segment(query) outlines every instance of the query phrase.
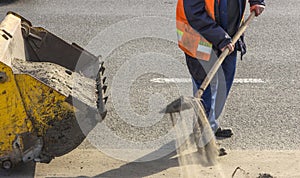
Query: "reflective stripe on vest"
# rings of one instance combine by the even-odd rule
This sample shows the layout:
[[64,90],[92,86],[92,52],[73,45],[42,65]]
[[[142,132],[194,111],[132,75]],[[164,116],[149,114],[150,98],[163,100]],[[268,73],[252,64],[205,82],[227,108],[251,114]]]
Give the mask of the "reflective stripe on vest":
[[[212,44],[190,26],[186,18],[183,5],[183,0],[178,0],[176,12],[176,24],[177,32],[178,44],[179,46],[184,52],[192,57],[199,59],[209,61],[212,50]],[[214,14],[214,0],[205,0],[206,4],[206,10],[210,16],[214,19],[215,19]]]
[[177,32],[178,44],[181,49],[186,53],[191,56],[195,58],[208,61],[210,57],[212,50],[212,44],[209,42],[202,36],[197,32],[190,26],[187,24],[182,23],[177,21]]

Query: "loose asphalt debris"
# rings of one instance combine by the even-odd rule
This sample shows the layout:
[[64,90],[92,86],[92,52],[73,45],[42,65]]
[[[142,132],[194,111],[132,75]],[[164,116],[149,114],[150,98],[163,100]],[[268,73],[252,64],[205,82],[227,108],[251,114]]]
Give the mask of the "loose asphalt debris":
[[267,173],[260,173],[258,177],[256,178],[276,178],[271,175]]

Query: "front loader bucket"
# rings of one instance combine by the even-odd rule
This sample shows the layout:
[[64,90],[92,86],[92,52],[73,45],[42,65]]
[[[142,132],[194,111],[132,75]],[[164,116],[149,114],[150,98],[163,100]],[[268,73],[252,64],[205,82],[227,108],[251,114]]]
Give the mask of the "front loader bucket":
[[106,86],[103,85],[103,79],[102,75],[104,71],[103,63],[96,57],[75,44],[69,44],[46,30],[41,28],[33,27],[29,21],[10,11],[0,25],[0,101],[1,105],[0,110],[0,164],[2,168],[9,169],[20,163],[34,161],[47,163],[51,161],[54,157],[61,156],[73,150],[85,139],[87,134],[92,130],[99,121],[103,120],[106,114],[103,97],[105,93]]

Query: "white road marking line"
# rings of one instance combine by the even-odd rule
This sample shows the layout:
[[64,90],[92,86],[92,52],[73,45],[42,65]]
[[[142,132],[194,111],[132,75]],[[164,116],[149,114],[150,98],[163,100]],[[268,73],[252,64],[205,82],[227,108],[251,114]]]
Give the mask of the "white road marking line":
[[193,81],[189,78],[154,78],[150,80],[151,82],[156,83],[189,83]]
[[[151,82],[156,83],[190,83],[192,82],[190,78],[154,78],[150,80]],[[235,80],[234,78],[234,83],[241,84],[260,84],[267,83],[261,79],[249,78],[236,78]]]
[[234,79],[234,83],[242,83],[240,84],[246,83],[259,84],[266,83],[266,81],[261,80],[263,79],[248,78],[236,78],[238,79]]

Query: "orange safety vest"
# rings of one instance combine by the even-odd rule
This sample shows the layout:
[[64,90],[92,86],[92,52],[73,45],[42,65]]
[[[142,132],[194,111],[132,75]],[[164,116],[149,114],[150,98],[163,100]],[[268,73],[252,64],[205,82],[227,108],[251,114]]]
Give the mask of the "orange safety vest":
[[[199,59],[208,61],[210,58],[211,53],[212,49],[212,45],[213,44],[208,41],[199,33],[190,26],[185,15],[183,3],[183,0],[178,0],[176,12],[176,24],[177,32],[178,44],[179,46],[184,52],[192,57]],[[214,3],[216,2],[213,0],[205,0],[205,7],[207,12],[211,18],[215,20]]]

